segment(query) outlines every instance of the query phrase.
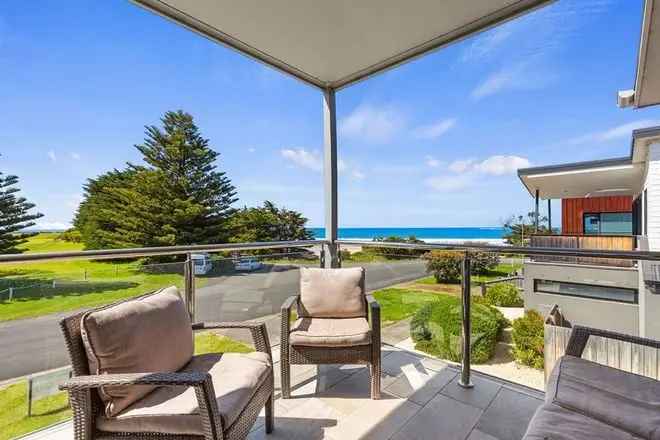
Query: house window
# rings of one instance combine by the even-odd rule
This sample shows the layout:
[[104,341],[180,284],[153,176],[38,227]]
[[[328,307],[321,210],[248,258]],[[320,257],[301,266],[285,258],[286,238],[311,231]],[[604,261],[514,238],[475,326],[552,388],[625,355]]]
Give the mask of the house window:
[[636,304],[638,303],[638,290],[634,289],[586,284],[538,279],[534,279],[534,288],[535,292],[577,297]]
[[585,235],[632,235],[633,226],[632,217],[632,212],[623,212],[621,213],[585,213],[583,217],[583,229]]

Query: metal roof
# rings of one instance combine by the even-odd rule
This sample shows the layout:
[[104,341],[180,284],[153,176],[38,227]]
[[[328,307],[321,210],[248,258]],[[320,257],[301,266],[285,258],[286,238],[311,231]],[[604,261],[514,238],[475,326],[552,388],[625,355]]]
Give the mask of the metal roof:
[[590,197],[612,195],[634,195],[640,192],[645,169],[649,144],[660,141],[660,126],[633,130],[631,138],[631,146],[630,155],[626,157],[526,168],[518,170],[519,179],[533,197],[537,189],[541,199],[556,199],[576,197]]
[[639,49],[634,93],[632,103],[637,108],[660,104],[660,2],[656,0],[645,0],[642,29]]
[[132,0],[138,4],[209,38],[239,51],[319,88],[339,89],[390,68],[549,3],[554,0],[337,0],[331,1],[309,0]]

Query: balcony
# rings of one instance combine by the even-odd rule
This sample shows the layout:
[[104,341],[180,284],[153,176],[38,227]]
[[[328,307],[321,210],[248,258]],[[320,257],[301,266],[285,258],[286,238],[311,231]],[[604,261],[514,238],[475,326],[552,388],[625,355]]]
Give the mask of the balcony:
[[[597,250],[622,251],[634,251],[636,248],[636,236],[612,235],[543,235],[537,234],[531,236],[530,243],[530,247],[541,248],[572,249]],[[541,262],[551,262],[571,264],[598,265],[617,267],[633,267],[634,261],[630,260],[611,258],[599,258],[568,256],[535,256],[532,261]]]
[[[543,393],[484,374],[476,374],[473,378],[475,389],[467,391],[456,384],[461,371],[457,366],[399,348],[395,345],[383,344],[382,400],[370,400],[368,372],[364,366],[298,366],[292,372],[292,398],[284,401],[279,398],[279,375],[276,375],[275,431],[270,435],[265,435],[263,413],[258,419],[247,438],[251,440],[264,439],[384,439],[498,439],[503,440],[521,438],[536,408],[543,403]],[[67,422],[28,437],[32,440],[71,440],[73,431],[71,423]],[[279,361],[274,367],[279,372]],[[276,347],[273,355],[279,355]]]
[[[205,252],[214,253],[207,273],[194,272],[194,259],[188,258],[184,262],[147,265],[143,270],[158,275],[169,274],[183,288],[191,315],[197,320],[253,320],[266,323],[272,343],[275,366],[275,433],[266,436],[263,413],[252,429],[248,438],[312,438],[347,439],[386,438],[399,439],[452,438],[469,439],[492,438],[504,440],[522,438],[535,411],[543,402],[543,371],[537,371],[542,380],[533,387],[522,384],[525,367],[517,367],[517,376],[509,369],[513,362],[501,358],[499,354],[484,364],[471,365],[471,355],[463,356],[461,364],[419,352],[410,337],[410,318],[382,323],[382,400],[371,400],[369,392],[369,369],[357,365],[292,366],[292,400],[279,399],[279,309],[283,300],[295,289],[298,267],[317,266],[328,257],[331,247],[325,241],[260,243],[184,248],[92,251],[53,255],[1,256],[0,262],[24,260],[23,265],[28,269],[30,261],[112,257],[115,265],[120,258],[150,255],[182,255]],[[367,273],[367,290],[404,285],[426,274],[420,252],[439,249],[467,253],[486,250],[503,256],[526,254],[534,256],[550,251],[545,248],[516,248],[480,245],[469,246],[390,243],[361,243],[365,247],[401,249],[392,260],[369,263],[356,263],[347,258],[341,264],[365,266]],[[27,338],[13,349],[6,348],[2,371],[24,371],[31,368],[33,372],[64,366],[68,362],[61,340],[55,329],[57,319],[72,312],[62,313],[4,323],[4,332],[17,326],[41,340],[33,351]],[[72,439],[72,423],[66,421],[25,437],[32,439]],[[262,264],[249,272],[227,272],[228,261],[237,261],[239,251]],[[471,340],[476,344],[480,337],[471,330],[471,317],[460,323],[473,337],[459,340],[459,349],[471,354]],[[470,272],[463,267],[464,282],[458,293],[464,307],[471,303]],[[631,258],[629,254],[611,255],[617,251],[577,251],[579,258],[617,256],[621,259]],[[217,336],[228,338],[240,344],[249,344],[248,338],[234,330],[220,332]],[[651,367],[641,373],[657,378],[657,362],[648,357],[644,362]],[[565,344],[553,343],[552,361],[563,354]],[[424,292],[420,291],[418,300],[408,300],[410,306],[417,309],[423,305]],[[650,253],[639,256],[658,261],[660,256]],[[465,379],[475,387],[466,389],[458,384]],[[341,241],[344,251],[357,242]],[[73,285],[61,282],[54,288],[69,289]],[[94,273],[86,273],[87,283],[94,283]],[[387,316],[393,306],[383,303],[383,311]],[[638,368],[639,362],[630,362],[632,371]],[[119,283],[124,284],[121,271],[117,270]],[[60,373],[50,381],[65,380]],[[601,362],[599,354],[592,357]]]

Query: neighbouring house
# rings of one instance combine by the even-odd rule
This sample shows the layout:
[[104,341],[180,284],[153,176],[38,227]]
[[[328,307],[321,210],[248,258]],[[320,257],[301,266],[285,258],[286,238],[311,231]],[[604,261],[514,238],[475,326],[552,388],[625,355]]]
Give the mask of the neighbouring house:
[[[540,201],[561,199],[561,234],[536,234],[531,237],[531,247],[572,248],[627,251],[640,250],[660,250],[660,126],[637,130],[632,133],[631,151],[628,157],[519,169],[518,174],[523,184],[536,200],[537,213]],[[536,310],[545,315],[553,305],[558,304],[565,318],[573,324],[579,324],[658,339],[660,335],[660,287],[660,266],[650,262],[633,262],[625,260],[558,256],[544,256],[531,258],[524,265],[524,296],[526,308]],[[549,218],[551,207],[548,202]]]

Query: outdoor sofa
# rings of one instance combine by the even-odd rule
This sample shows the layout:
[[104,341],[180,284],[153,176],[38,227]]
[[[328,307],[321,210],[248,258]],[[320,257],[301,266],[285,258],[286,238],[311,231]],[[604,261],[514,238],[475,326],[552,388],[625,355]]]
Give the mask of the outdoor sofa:
[[589,337],[596,336],[630,343],[654,351],[660,348],[660,342],[576,325],[572,331],[565,355],[555,365],[546,385],[546,401],[536,412],[525,435],[525,440],[584,440],[588,439],[611,440],[660,440],[660,381],[591,362],[581,358]]
[[[60,321],[73,369],[73,377],[60,387],[68,391],[73,412],[74,436],[76,440],[109,439],[209,440],[224,439],[245,439],[261,410],[265,406],[265,429],[269,434],[273,428],[273,400],[274,384],[271,351],[265,325],[253,323],[207,323],[191,324],[189,313],[175,286],[146,295],[72,316]],[[251,332],[256,352],[244,354],[234,353],[213,353],[194,356],[193,330],[223,329],[244,328]]]
[[[365,268],[330,269],[300,268],[300,294],[288,298],[282,306],[281,327],[281,369],[282,399],[290,398],[290,364],[368,364],[370,368],[371,382],[371,399],[378,399],[380,395],[381,353],[380,326],[380,309],[378,303],[372,296],[365,293]],[[291,324],[291,312],[295,305],[298,319]]]

